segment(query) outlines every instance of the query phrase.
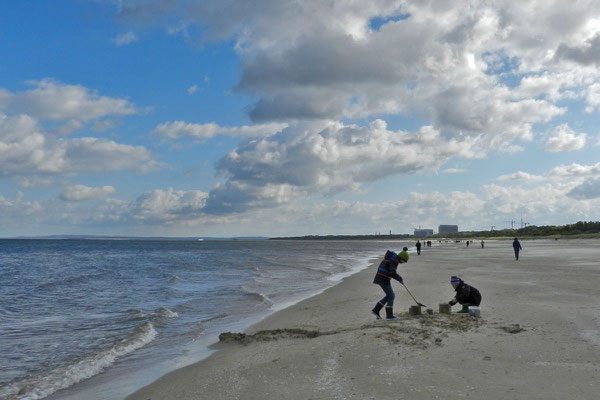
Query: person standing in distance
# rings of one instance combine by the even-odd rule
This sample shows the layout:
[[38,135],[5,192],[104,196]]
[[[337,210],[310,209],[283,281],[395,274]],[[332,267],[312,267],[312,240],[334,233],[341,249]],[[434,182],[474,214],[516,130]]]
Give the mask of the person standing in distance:
[[420,241],[418,240],[416,244],[415,244],[417,252],[417,255],[420,255],[421,251],[421,247],[422,245]]
[[409,256],[407,252],[408,248],[404,247],[402,252],[398,254],[388,250],[379,266],[373,282],[381,287],[385,294],[385,295],[375,306],[371,311],[375,315],[377,319],[382,319],[379,313],[384,306],[386,310],[386,320],[394,320],[398,318],[393,315],[393,306],[395,295],[391,285],[391,277],[403,284],[403,279],[396,271],[398,264],[408,262]]
[[520,243],[516,237],[515,237],[512,245],[514,250],[515,258],[517,261],[519,258],[519,253],[522,248]]

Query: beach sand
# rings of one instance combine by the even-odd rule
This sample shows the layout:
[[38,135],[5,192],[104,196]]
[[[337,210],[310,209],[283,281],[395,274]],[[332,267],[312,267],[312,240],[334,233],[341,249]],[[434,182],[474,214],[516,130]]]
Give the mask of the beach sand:
[[[226,335],[216,346],[219,350],[206,360],[170,373],[130,396],[128,400],[189,399],[444,399],[598,399],[600,368],[600,240],[536,240],[522,242],[523,249],[519,262],[514,259],[511,241],[487,241],[484,249],[477,241],[467,248],[464,243],[442,243],[432,248],[424,248],[420,256],[412,253],[410,263],[399,265],[399,272],[415,298],[435,311],[432,315],[409,316],[407,311],[414,302],[403,287],[393,280],[398,321],[375,320],[369,309],[382,297],[381,289],[371,283],[376,269],[374,265],[344,280],[333,288],[270,316],[239,335]],[[450,301],[454,294],[448,278],[456,274],[482,292],[481,317],[477,319],[464,314],[438,314],[438,304]]]

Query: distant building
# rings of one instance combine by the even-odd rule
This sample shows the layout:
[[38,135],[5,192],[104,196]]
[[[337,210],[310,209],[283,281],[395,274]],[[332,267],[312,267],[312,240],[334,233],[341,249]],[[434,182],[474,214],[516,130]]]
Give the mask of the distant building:
[[417,237],[423,237],[432,236],[433,234],[433,229],[415,229],[414,232],[414,236]]
[[458,232],[458,225],[439,225],[438,231],[440,234],[445,233],[454,233]]

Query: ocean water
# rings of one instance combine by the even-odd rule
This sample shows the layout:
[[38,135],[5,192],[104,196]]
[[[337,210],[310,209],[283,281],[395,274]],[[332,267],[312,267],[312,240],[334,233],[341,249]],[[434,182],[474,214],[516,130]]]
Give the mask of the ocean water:
[[387,249],[398,250],[407,243],[392,241],[283,241],[261,240],[200,241],[136,240],[0,240],[0,400],[69,399],[120,399],[168,372],[206,357],[211,353],[209,345],[217,341],[218,334],[225,331],[240,331],[270,314],[331,287],[345,277],[367,267],[372,260],[382,256]]

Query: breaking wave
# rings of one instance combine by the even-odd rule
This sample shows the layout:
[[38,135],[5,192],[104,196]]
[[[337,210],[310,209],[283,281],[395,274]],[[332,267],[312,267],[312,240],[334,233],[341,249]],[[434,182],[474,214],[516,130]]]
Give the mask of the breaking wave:
[[154,340],[157,335],[152,323],[148,322],[136,329],[130,337],[116,344],[109,349],[94,355],[86,357],[75,363],[64,367],[57,368],[39,376],[28,377],[11,382],[0,389],[0,400],[12,399],[17,400],[31,400],[42,399],[52,394],[98,374],[111,365],[119,358],[140,349]]

